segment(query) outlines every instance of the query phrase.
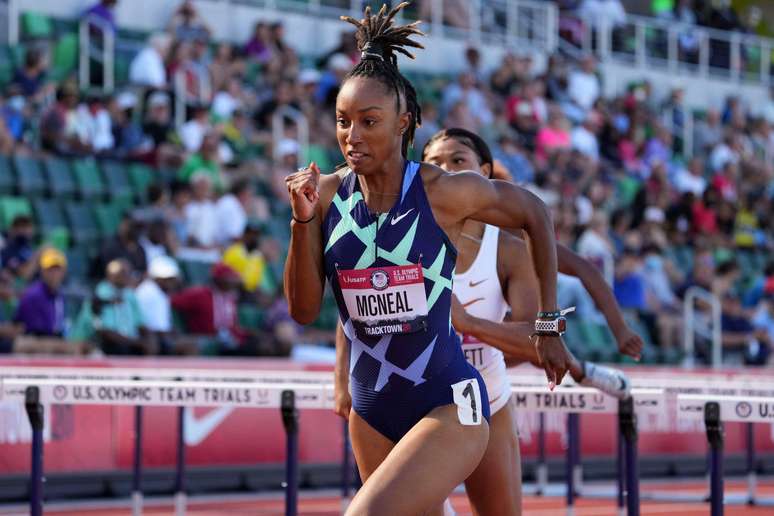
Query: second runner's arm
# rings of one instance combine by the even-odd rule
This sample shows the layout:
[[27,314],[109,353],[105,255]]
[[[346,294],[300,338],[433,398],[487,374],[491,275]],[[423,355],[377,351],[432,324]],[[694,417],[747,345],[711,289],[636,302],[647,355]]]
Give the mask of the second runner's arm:
[[557,254],[559,271],[565,274],[577,277],[586,289],[596,305],[605,317],[622,353],[639,360],[643,345],[642,339],[635,332],[630,329],[625,320],[613,292],[597,268],[592,264],[563,245],[557,243]]

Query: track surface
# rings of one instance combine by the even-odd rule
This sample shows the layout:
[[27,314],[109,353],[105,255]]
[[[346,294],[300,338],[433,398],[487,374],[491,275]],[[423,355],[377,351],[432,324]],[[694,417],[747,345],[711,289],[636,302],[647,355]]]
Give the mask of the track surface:
[[[281,495],[253,497],[236,496],[213,497],[189,500],[187,514],[194,516],[223,516],[227,515],[284,516],[284,501]],[[89,502],[81,505],[71,504],[53,504],[45,509],[45,514],[51,516],[123,516],[132,514],[127,504],[119,502]],[[706,516],[710,511],[707,503],[642,501],[641,515]],[[299,506],[299,515],[334,516],[341,514],[341,500],[334,495],[320,496],[315,493],[301,495]],[[523,504],[523,516],[562,516],[566,514],[564,497],[547,497],[525,496]],[[579,498],[574,512],[575,516],[614,516],[618,514],[614,500]],[[706,491],[703,482],[678,482],[642,485],[643,496],[647,491],[679,491],[683,493],[702,494]],[[725,516],[733,516],[774,514],[774,507],[749,507],[742,505],[725,505]],[[172,503],[168,501],[154,502],[146,503],[144,514],[150,516],[173,515]],[[467,499],[464,494],[455,494],[452,499],[455,508],[460,516],[471,514]],[[774,484],[770,481],[758,486],[757,496],[774,498]],[[726,495],[738,496],[745,492],[743,486],[739,481],[727,482]],[[13,509],[0,509],[0,516],[15,516],[28,513],[25,508],[17,507]]]

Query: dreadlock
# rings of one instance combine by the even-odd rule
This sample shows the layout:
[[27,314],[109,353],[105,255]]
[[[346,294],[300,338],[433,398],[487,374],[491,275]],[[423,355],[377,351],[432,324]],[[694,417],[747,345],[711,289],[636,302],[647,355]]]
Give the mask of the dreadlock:
[[370,6],[366,7],[362,21],[348,16],[340,17],[356,27],[356,37],[358,48],[361,52],[361,61],[347,74],[347,79],[354,77],[366,77],[378,80],[396,93],[397,112],[400,112],[401,98],[405,99],[407,110],[411,118],[408,129],[403,135],[402,152],[404,158],[413,144],[415,129],[421,124],[421,110],[414,87],[399,71],[397,61],[397,52],[414,59],[414,55],[404,47],[425,48],[409,38],[414,35],[425,35],[416,27],[422,22],[418,21],[402,26],[394,26],[393,21],[398,12],[410,3],[402,2],[388,12],[385,4],[376,15],[372,15]]

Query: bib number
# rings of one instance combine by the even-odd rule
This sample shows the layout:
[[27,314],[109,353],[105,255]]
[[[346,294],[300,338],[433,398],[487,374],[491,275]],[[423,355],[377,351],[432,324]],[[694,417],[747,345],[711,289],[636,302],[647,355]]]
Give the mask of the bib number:
[[472,426],[481,424],[481,400],[480,387],[477,379],[475,378],[461,381],[452,385],[453,395],[454,401],[457,406],[459,422],[463,425]]
[[404,266],[379,267],[366,269],[337,271],[340,289],[355,330],[359,336],[374,337],[396,334],[407,334],[426,329],[428,310],[422,269],[420,265],[413,264]]

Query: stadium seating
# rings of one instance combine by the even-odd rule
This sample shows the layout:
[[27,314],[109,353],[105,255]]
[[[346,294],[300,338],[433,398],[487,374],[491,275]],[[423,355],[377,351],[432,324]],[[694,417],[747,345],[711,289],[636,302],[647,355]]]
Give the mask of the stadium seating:
[[117,161],[105,161],[100,164],[105,181],[105,185],[108,191],[111,200],[123,203],[129,203],[133,202],[134,193],[130,181],[126,165]]
[[52,196],[59,198],[74,198],[79,190],[72,173],[69,162],[65,159],[53,157],[47,157],[44,161],[45,176],[48,184],[48,189]]
[[0,197],[0,225],[2,230],[6,230],[10,225],[14,218],[20,215],[32,216],[33,214],[30,203],[26,198],[18,197]]
[[105,189],[100,172],[95,160],[90,158],[77,159],[73,164],[73,169],[79,192],[82,198],[90,200],[102,198],[105,193]]
[[100,229],[97,224],[93,210],[88,202],[67,202],[65,205],[65,211],[74,244],[80,244],[92,245],[97,243],[100,237]]
[[13,158],[13,162],[16,170],[17,185],[20,193],[26,196],[32,196],[41,195],[45,193],[47,189],[47,182],[40,161],[34,158],[16,154]]

